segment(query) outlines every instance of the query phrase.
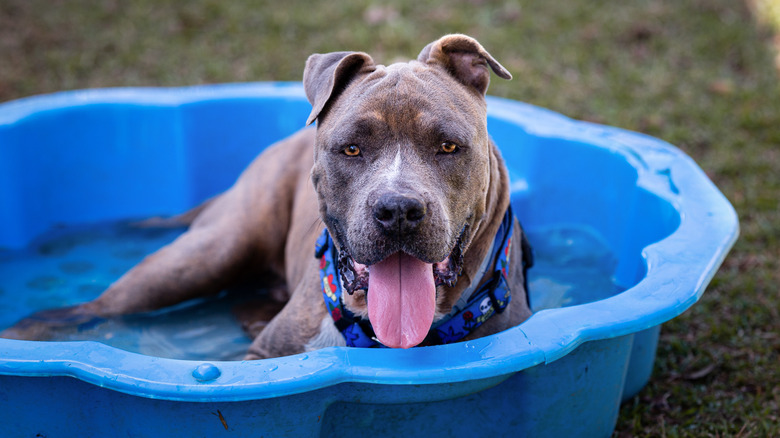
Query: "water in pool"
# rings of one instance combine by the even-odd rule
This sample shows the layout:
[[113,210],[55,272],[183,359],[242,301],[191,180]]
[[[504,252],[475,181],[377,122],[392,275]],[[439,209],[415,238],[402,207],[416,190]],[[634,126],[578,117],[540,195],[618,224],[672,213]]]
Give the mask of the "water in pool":
[[[22,317],[39,310],[73,305],[95,298],[110,284],[144,257],[173,240],[185,230],[178,229],[138,228],[128,222],[116,222],[85,226],[64,227],[49,231],[32,242],[27,249],[16,251],[0,250],[0,328],[8,327]],[[71,330],[64,330],[58,340],[96,340],[123,349],[153,356],[195,360],[236,360],[242,357],[251,341],[241,328],[232,311],[247,297],[224,293],[214,298],[197,300],[149,314],[113,318]],[[533,310],[575,305],[612,296],[622,290],[612,281],[616,259],[600,236],[589,228],[560,225],[528,230],[529,240],[534,248],[535,266],[529,272],[530,300]]]

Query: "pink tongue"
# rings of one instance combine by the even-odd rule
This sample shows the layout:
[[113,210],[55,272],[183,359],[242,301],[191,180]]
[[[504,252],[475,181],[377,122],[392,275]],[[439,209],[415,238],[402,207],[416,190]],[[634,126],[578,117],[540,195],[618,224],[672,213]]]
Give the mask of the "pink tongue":
[[423,341],[431,327],[435,311],[435,284],[431,265],[399,251],[380,262],[370,266],[368,301],[369,318],[378,339],[384,345],[394,348],[408,348],[416,346]]

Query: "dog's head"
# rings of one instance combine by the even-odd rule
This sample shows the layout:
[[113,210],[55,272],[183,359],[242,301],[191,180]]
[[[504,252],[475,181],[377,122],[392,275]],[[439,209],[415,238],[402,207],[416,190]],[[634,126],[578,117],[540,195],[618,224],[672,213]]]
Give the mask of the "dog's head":
[[508,79],[512,76],[475,40],[464,35],[448,35],[426,46],[414,62],[378,66],[366,53],[346,52],[312,55],[307,62],[304,77],[305,91],[313,107],[308,123],[317,122],[317,137],[312,180],[319,198],[320,214],[340,250],[343,278],[349,291],[368,288],[368,314],[378,338],[386,346],[407,348],[419,344],[428,333],[435,313],[437,284],[451,285],[456,280],[462,258],[486,213],[491,174],[491,147],[487,131],[485,95],[492,70],[501,77]]

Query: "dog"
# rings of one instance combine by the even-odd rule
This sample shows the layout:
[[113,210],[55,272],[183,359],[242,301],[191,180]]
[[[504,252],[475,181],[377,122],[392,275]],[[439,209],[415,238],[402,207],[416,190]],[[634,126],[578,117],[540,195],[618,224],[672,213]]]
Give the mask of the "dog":
[[151,311],[197,297],[208,296],[254,278],[282,279],[285,287],[275,288],[272,301],[280,302],[278,313],[260,312],[247,325],[257,329],[245,359],[269,358],[334,346],[406,348],[465,340],[490,335],[520,323],[531,315],[527,300],[526,271],[532,263],[531,252],[520,224],[511,212],[507,171],[499,151],[488,136],[485,97],[492,72],[507,80],[512,75],[471,36],[447,35],[427,45],[415,60],[383,66],[361,51],[314,54],[307,61],[303,77],[305,93],[313,108],[304,129],[262,152],[227,191],[176,219],[190,223],[185,233],[135,266],[94,300],[74,307],[39,312],[2,333],[5,338],[44,339],[63,324],[74,324],[96,318]]

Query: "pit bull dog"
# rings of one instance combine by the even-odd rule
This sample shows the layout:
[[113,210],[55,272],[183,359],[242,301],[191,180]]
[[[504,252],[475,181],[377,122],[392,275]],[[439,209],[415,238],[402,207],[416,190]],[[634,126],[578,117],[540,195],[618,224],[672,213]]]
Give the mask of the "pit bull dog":
[[512,77],[476,40],[464,35],[448,35],[426,46],[415,61],[383,66],[364,53],[344,52],[311,55],[306,64],[303,83],[312,108],[307,124],[317,123],[266,149],[240,176],[232,188],[178,219],[191,221],[189,229],[176,240],[143,260],[93,301],[70,308],[40,312],[2,333],[5,338],[46,339],[60,324],[158,309],[197,297],[208,296],[254,277],[282,278],[286,286],[274,295],[284,306],[257,332],[246,359],[268,358],[338,345],[404,348],[482,337],[516,325],[530,316],[525,287],[525,270],[531,265],[530,252],[522,230],[510,209],[508,176],[501,155],[487,134],[485,97],[491,70],[504,80]]

